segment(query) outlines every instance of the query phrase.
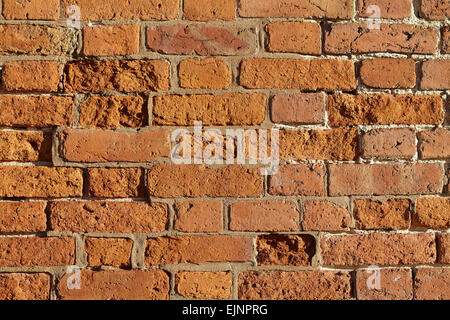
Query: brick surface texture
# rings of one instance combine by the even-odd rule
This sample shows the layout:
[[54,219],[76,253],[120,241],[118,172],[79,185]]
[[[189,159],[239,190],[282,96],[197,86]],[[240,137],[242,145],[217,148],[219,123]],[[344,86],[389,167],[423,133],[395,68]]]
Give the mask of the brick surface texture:
[[[194,300],[198,299],[375,300],[450,300],[450,1],[446,0],[5,0],[0,1],[0,300]],[[80,281],[81,287],[73,290],[74,279]],[[275,171],[263,171],[271,164]]]

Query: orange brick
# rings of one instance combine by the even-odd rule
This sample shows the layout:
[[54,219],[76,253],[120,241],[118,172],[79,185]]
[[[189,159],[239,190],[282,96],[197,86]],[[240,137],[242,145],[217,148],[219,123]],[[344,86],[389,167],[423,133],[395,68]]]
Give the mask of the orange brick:
[[446,159],[450,158],[450,146],[448,142],[450,138],[450,129],[438,128],[432,131],[423,131],[419,132],[419,154],[421,159]]
[[101,26],[83,27],[83,54],[89,56],[113,56],[130,55],[139,53],[139,35],[140,31],[138,25],[115,25],[111,26]]
[[411,88],[415,87],[416,83],[415,61],[411,59],[383,58],[375,58],[377,59],[363,60],[361,65],[360,74],[363,84],[369,87],[378,88]]
[[34,233],[46,231],[47,227],[47,219],[45,211],[46,206],[46,202],[11,202],[0,202],[0,232],[5,233]]
[[354,205],[353,209],[356,227],[358,229],[368,230],[373,229],[391,229],[395,230],[404,229],[409,229],[410,223],[410,218],[412,214],[410,207],[410,200],[396,199],[389,199],[386,201],[379,201],[368,199],[359,199],[354,201]]
[[52,159],[51,148],[52,150],[52,134],[48,132],[32,131],[0,131],[0,161],[15,161],[22,162],[45,161],[50,162]]
[[53,92],[57,92],[60,79],[59,63],[55,61],[21,61],[19,62],[8,62],[3,65],[2,82],[2,88],[6,91],[21,91],[25,92],[30,91]]
[[196,299],[228,299],[230,298],[232,282],[232,274],[229,272],[177,272],[175,277],[177,293],[187,298]]
[[119,198],[144,197],[145,195],[144,174],[142,169],[138,168],[88,168],[87,171],[86,186],[87,196],[97,198]]
[[418,227],[424,227],[432,229],[446,229],[450,228],[450,198],[442,197],[424,197],[418,199],[416,205],[416,214],[414,217],[414,225]]
[[437,248],[438,256],[438,262],[442,264],[450,264],[450,233],[440,233],[442,234],[438,234],[437,241],[438,239],[438,250]]
[[185,0],[183,8],[183,18],[190,20],[203,21],[222,20],[231,20],[235,19],[236,15],[236,0]]
[[441,31],[442,38],[441,43],[441,49],[442,53],[450,53],[450,27],[444,27]]
[[174,229],[186,232],[220,232],[223,228],[223,204],[219,201],[214,201],[198,200],[196,201],[183,201],[175,204],[175,214]]
[[324,231],[344,231],[349,229],[351,221],[351,216],[348,210],[338,205],[326,200],[304,200],[304,209],[302,215],[302,224],[303,230]]
[[314,22],[272,22],[265,27],[268,34],[268,43],[267,47],[269,52],[290,52],[315,55],[320,55],[322,47],[322,34],[320,25]]
[[317,196],[325,195],[325,187],[324,183],[325,177],[325,167],[321,164],[293,164],[280,166],[278,173],[275,175],[269,176],[269,194],[278,195],[290,196],[294,195]]
[[58,20],[60,13],[60,0],[29,0],[21,2],[14,0],[3,0],[3,16],[8,20]]
[[419,12],[421,17],[427,18],[433,20],[449,18],[450,16],[450,3],[446,0],[422,0],[421,3],[420,11]]
[[[373,17],[392,19],[400,19],[409,18],[412,13],[412,0],[358,0],[358,6],[359,16],[368,18]],[[379,12],[375,11],[369,6],[377,6],[380,10]]]
[[415,273],[414,284],[415,300],[450,300],[450,268],[418,268]]
[[445,60],[433,60],[425,61],[422,66],[422,70],[421,89],[450,89],[450,58]]
[[232,76],[231,71],[225,62],[220,59],[209,58],[201,60],[193,58],[191,59],[187,59],[182,61],[179,66],[179,79],[181,88],[200,89],[225,89],[232,83]]
[[131,268],[131,253],[133,245],[133,241],[129,239],[107,238],[87,238],[85,241],[85,248],[87,256],[88,265],[92,267],[111,266],[121,268]]
[[311,265],[311,261],[315,253],[315,238],[310,235],[264,235],[262,236],[258,236],[256,243],[257,249],[257,261],[259,265],[282,265],[303,266],[307,266]]
[[271,104],[271,118],[273,122],[287,124],[323,124],[325,117],[325,102],[326,96],[321,93],[304,93],[300,94],[280,94],[273,97]]
[[50,297],[50,285],[51,279],[49,274],[45,273],[0,273],[0,300],[48,300]]

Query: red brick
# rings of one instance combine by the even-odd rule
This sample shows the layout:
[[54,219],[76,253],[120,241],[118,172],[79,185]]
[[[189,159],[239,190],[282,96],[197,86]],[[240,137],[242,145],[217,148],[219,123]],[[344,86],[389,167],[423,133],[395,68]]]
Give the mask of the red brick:
[[102,198],[120,198],[145,197],[144,173],[142,169],[138,168],[87,168],[86,189],[87,197]]
[[46,206],[46,202],[0,202],[0,233],[34,233],[46,231],[47,227],[47,219],[45,210]]
[[251,260],[253,252],[253,239],[248,237],[217,235],[200,235],[196,236],[178,236],[151,238],[146,242],[145,263],[150,266],[157,265],[188,263],[200,264],[207,262],[242,262]]
[[25,166],[4,166],[0,168],[0,197],[16,198],[16,197],[39,198],[77,197],[82,196],[83,181],[82,170],[77,168],[57,167]]
[[18,61],[16,62],[8,62],[3,64],[2,81],[2,88],[6,91],[20,91],[25,92],[30,91],[53,92],[57,92],[60,79],[59,63],[55,61]]
[[264,1],[258,0],[240,0],[240,16],[245,17],[274,17],[285,18],[304,18],[313,17],[318,18],[345,19],[352,18],[354,14],[354,10],[353,1],[347,0],[336,0],[331,3],[321,5],[313,1],[299,0],[268,0]]
[[50,238],[30,237],[11,237],[3,238],[0,238],[0,266],[5,267],[25,267],[48,266],[62,266],[74,264],[75,248],[75,243],[74,238],[62,237],[58,238],[54,237]]
[[230,229],[236,231],[295,231],[299,230],[298,221],[299,217],[299,213],[294,202],[282,200],[261,200],[259,201],[242,201],[231,204],[230,209]]
[[422,70],[421,89],[450,89],[450,58],[445,60],[433,60],[425,61],[422,66]]
[[223,230],[223,204],[219,201],[193,200],[195,201],[183,201],[175,204],[175,214],[174,229],[186,232],[219,232]]
[[58,292],[60,299],[67,300],[167,300],[169,297],[169,277],[163,270],[149,270],[145,271],[141,270],[119,271],[100,271],[82,270],[80,279],[81,285],[81,289],[69,289],[67,284],[72,280],[73,274],[67,274],[59,280],[58,288]]
[[340,94],[328,96],[328,104],[327,106],[330,126],[334,127],[339,126],[388,124],[442,124],[443,120],[443,101],[441,97],[436,95],[426,95],[416,96],[412,95],[364,94],[360,95]]
[[0,161],[15,161],[22,162],[45,161],[50,162],[52,159],[51,148],[52,150],[52,135],[50,132],[30,131],[0,131]]
[[361,79],[363,84],[369,87],[378,88],[411,88],[415,87],[416,83],[415,61],[411,59],[383,58],[375,58],[377,59],[365,60],[362,61],[360,72]]
[[230,69],[224,61],[220,59],[209,58],[200,60],[193,58],[184,60],[179,65],[179,71],[178,69],[180,85],[182,88],[199,89],[226,89],[232,82],[232,74]]
[[354,201],[354,206],[353,210],[356,228],[365,230],[376,229],[390,229],[394,230],[409,229],[410,223],[410,218],[412,214],[410,207],[410,200],[404,199],[389,199],[385,201],[380,201],[368,199],[358,199]]
[[280,94],[273,97],[271,104],[271,118],[273,122],[287,124],[321,124],[324,122],[325,114],[325,102],[326,96],[321,93],[303,93],[301,94]]
[[374,233],[368,234],[342,235],[326,235],[321,240],[321,252],[324,265],[335,266],[367,266],[371,265],[384,266],[419,265],[422,264],[433,264],[436,259],[436,247],[434,234],[427,233],[403,234]]
[[26,96],[6,95],[0,95],[0,107],[2,111],[0,115],[0,125],[10,127],[40,127],[63,126],[68,126],[72,124],[73,98],[69,97]]
[[450,141],[450,129],[438,128],[432,131],[423,131],[419,132],[419,154],[421,159],[446,159],[450,158],[450,146],[447,141]]
[[56,26],[18,24],[12,25],[2,24],[0,27],[0,33],[2,36],[0,39],[0,55],[20,55],[24,54],[31,55],[54,55],[59,56],[70,55],[75,51],[77,42],[76,31],[72,29]]
[[267,98],[264,94],[254,93],[247,94],[241,93],[226,93],[221,95],[200,94],[198,95],[166,95],[155,97],[153,109],[153,123],[159,125],[174,125],[183,126],[194,125],[194,121],[202,121],[203,125],[214,125],[218,126],[233,125],[256,125],[264,122]]
[[[397,268],[399,269],[392,268],[388,269],[359,269],[356,273],[356,294],[358,300],[411,300],[413,296],[412,277],[412,273],[410,269]],[[377,288],[376,277],[379,276],[379,286]]]
[[444,197],[425,197],[417,199],[416,207],[416,214],[414,217],[414,225],[417,227],[423,227],[433,229],[446,229],[450,228],[450,198]]
[[60,0],[28,0],[25,2],[21,2],[14,0],[3,0],[3,15],[6,20],[58,20],[60,13]]
[[345,271],[333,271],[329,270],[325,271],[313,270],[291,271],[247,271],[240,274],[238,281],[238,291],[239,299],[248,300],[339,300],[351,298],[351,277],[349,272]]
[[348,210],[338,205],[326,200],[304,200],[304,209],[302,215],[302,224],[303,230],[322,231],[344,231],[349,230],[351,222],[351,216]]
[[444,53],[450,53],[450,27],[448,26],[446,27],[444,27],[441,31],[442,38],[441,43],[441,52]]
[[105,61],[87,60],[68,62],[65,67],[64,87],[66,92],[89,93],[98,93],[111,91],[126,92],[144,92],[165,90],[169,90],[169,64],[163,60],[109,60]]
[[260,174],[260,169],[248,169],[239,165],[231,165],[221,168],[207,168],[203,165],[186,165],[164,164],[157,164],[148,170],[148,186],[150,196],[159,197],[201,197],[205,196],[214,197],[239,197],[260,196],[262,193],[262,182]]
[[331,195],[377,195],[390,194],[394,195],[409,194],[428,194],[439,193],[442,191],[443,183],[442,181],[443,171],[442,165],[437,163],[419,163],[415,164],[329,164],[329,191]]
[[[401,19],[408,18],[412,15],[412,0],[358,0],[358,9],[360,17],[373,18]],[[370,6],[377,6],[381,10],[378,12],[373,10]]]
[[51,279],[49,274],[43,273],[0,273],[0,300],[48,300],[50,297],[50,285]]
[[168,131],[164,130],[149,130],[129,133],[95,129],[65,129],[62,133],[63,142],[61,147],[62,155],[67,161],[92,163],[99,162],[150,162],[162,157],[169,157],[170,149]]
[[361,141],[362,157],[366,158],[389,159],[410,159],[414,157],[416,153],[416,138],[414,129],[404,128],[394,128],[392,129],[373,129],[363,134]]
[[415,294],[414,299],[419,300],[450,300],[450,268],[420,268],[415,271],[414,286],[414,290]]
[[241,55],[254,53],[256,48],[256,35],[253,30],[231,26],[225,27],[203,25],[201,24],[190,25],[184,24],[178,24],[174,25],[170,25],[147,28],[147,45],[150,50],[166,54],[207,55],[211,56],[218,55]]
[[85,248],[87,256],[88,265],[91,267],[109,266],[121,268],[131,268],[131,253],[133,245],[133,241],[129,239],[115,238],[90,238],[85,239]]
[[310,235],[265,235],[261,236],[258,236],[256,243],[257,249],[257,261],[259,265],[280,265],[303,266],[309,266],[315,253],[315,238]]
[[450,18],[450,3],[446,0],[422,0],[421,3],[420,11],[420,16],[426,18],[433,20],[441,19]]
[[67,17],[73,13],[68,11],[68,7],[74,5],[80,7],[81,16],[81,20],[91,21],[112,20],[149,20],[153,19],[160,20],[169,20],[177,18],[179,14],[179,0],[129,0],[125,2],[121,0],[97,0],[93,2],[90,0],[62,0],[63,11]]
[[143,97],[139,96],[90,96],[80,107],[80,117],[79,121],[81,126],[88,127],[116,128],[123,127],[128,127],[133,128],[142,127],[147,124],[147,109]]
[[236,0],[185,0],[183,8],[183,17],[188,20],[204,21],[221,20],[231,20],[235,19],[236,15]]
[[177,272],[175,277],[177,293],[187,298],[196,299],[228,299],[230,298],[232,283],[232,274],[229,272]]
[[94,26],[90,27],[88,26],[83,28],[83,54],[89,56],[111,56],[130,55],[139,53],[139,37],[140,31],[138,25],[108,25],[106,26]]
[[254,88],[263,89],[267,88],[288,89],[317,90],[322,90],[331,91],[335,90],[350,91],[356,88],[354,61],[330,59],[303,60],[285,59],[247,59],[242,61],[240,68],[240,74],[239,81],[241,85],[247,88]]
[[269,52],[289,52],[316,55],[320,55],[322,50],[322,33],[320,25],[314,22],[272,22],[265,27],[268,34],[268,43],[267,47]]
[[379,29],[375,28],[370,29],[368,23],[333,23],[326,35],[324,48],[325,52],[335,54],[388,52],[399,53],[432,54],[436,53],[438,42],[438,34],[436,29],[417,25],[407,24],[390,24],[380,23]]
[[73,201],[59,201],[50,203],[50,213],[49,217],[51,230],[63,232],[92,233],[153,233],[165,231],[168,221],[168,210],[167,205],[162,203],[130,202],[81,201],[77,202]]
[[450,233],[440,233],[442,234],[438,234],[438,250],[437,248],[438,254],[438,262],[442,264],[450,264]]
[[280,166],[278,173],[275,175],[269,176],[269,194],[289,196],[295,195],[314,196],[320,196],[325,194],[325,188],[324,184],[325,174],[325,167],[321,164],[293,164]]

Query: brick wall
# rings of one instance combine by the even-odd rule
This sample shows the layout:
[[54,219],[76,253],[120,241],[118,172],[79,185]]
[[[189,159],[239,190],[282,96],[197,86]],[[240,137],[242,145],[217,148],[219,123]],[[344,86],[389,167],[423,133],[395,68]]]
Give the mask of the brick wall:
[[[450,123],[448,103],[450,84],[449,0],[129,0],[32,0],[28,1],[2,0],[0,20],[0,299],[345,299],[450,299],[450,199],[449,195]],[[177,129],[191,130],[197,120],[206,128],[279,129],[279,170],[268,177],[261,172],[261,164],[175,164],[171,156],[177,141],[171,138]],[[379,286],[369,286],[377,276]]]

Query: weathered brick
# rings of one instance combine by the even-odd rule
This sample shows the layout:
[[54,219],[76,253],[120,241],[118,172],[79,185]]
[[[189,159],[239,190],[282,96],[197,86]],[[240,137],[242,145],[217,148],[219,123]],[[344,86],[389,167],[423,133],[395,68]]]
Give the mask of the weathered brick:
[[8,20],[56,20],[59,18],[60,4],[60,0],[28,0],[23,2],[19,2],[15,0],[3,0],[3,16]]
[[153,27],[147,28],[147,45],[150,50],[168,54],[187,54],[208,55],[212,56],[217,55],[242,55],[255,53],[256,47],[256,42],[257,38],[254,30],[230,26],[223,27],[198,24],[193,25],[181,24]]
[[0,55],[19,55],[23,54],[32,55],[55,55],[59,56],[66,55],[71,55],[75,50],[77,43],[76,31],[73,29],[55,26],[18,24],[12,25],[2,24],[0,27],[0,33],[2,36],[0,39]]
[[160,60],[109,60],[105,61],[87,60],[82,60],[66,63],[65,70],[64,87],[66,92],[89,93],[99,93],[107,91],[132,92],[144,92],[165,90],[169,90],[169,65],[166,61]]
[[289,52],[316,55],[320,55],[322,50],[322,33],[320,25],[314,22],[272,22],[265,27],[268,34],[268,40],[267,49],[271,52]]
[[168,210],[167,205],[162,203],[131,202],[89,201],[87,202],[61,201],[50,203],[50,213],[49,217],[51,230],[63,232],[92,233],[151,233],[164,231],[168,222]]
[[258,236],[256,243],[257,249],[257,261],[259,265],[282,265],[303,266],[307,266],[311,265],[311,261],[315,253],[315,238],[310,235],[265,235],[261,236]]
[[350,91],[356,88],[356,83],[354,65],[354,61],[331,59],[301,60],[286,59],[247,59],[242,61],[240,68],[240,74],[239,81],[241,85],[247,88],[257,88],[262,89],[267,88],[290,89],[317,90],[322,90],[331,91],[335,90]]
[[183,18],[190,20],[202,21],[223,20],[231,20],[235,19],[236,15],[236,0],[185,0],[183,7]]
[[322,93],[303,93],[301,94],[280,94],[273,97],[271,104],[271,118],[273,122],[287,124],[321,124],[324,122],[325,114],[325,102],[326,96]]
[[175,276],[176,288],[177,293],[187,298],[196,299],[228,299],[230,298],[232,283],[232,274],[229,272],[177,272]]
[[49,274],[45,273],[0,273],[0,300],[48,300],[50,297],[50,285],[51,279]]
[[6,91],[23,91],[25,92],[30,91],[53,92],[57,92],[60,79],[59,63],[56,61],[17,61],[15,62],[8,62],[3,64],[2,81],[2,88]]
[[120,198],[141,197],[145,197],[144,173],[142,169],[138,168],[88,168],[87,171],[86,186],[87,196],[97,198]]
[[427,194],[440,193],[442,189],[443,185],[442,179],[443,171],[442,165],[437,163],[396,164],[352,164],[329,164],[329,189],[330,195],[377,195],[390,194],[394,195],[409,194]]
[[131,268],[131,253],[133,245],[133,241],[129,239],[117,238],[94,238],[90,237],[85,240],[85,248],[87,255],[88,266],[92,267],[111,266],[121,268]]
[[99,162],[150,162],[162,157],[169,157],[170,150],[168,130],[149,130],[130,133],[96,129],[65,129],[61,134],[63,142],[60,148],[63,156],[67,161],[92,163]]
[[433,20],[441,19],[450,18],[450,3],[446,0],[422,0],[421,3],[420,11],[419,12],[421,17],[422,17]]
[[82,270],[80,280],[82,288],[75,290],[69,288],[68,284],[72,285],[70,277],[74,274],[67,274],[59,281],[58,288],[58,292],[60,299],[67,300],[167,300],[169,296],[169,277],[163,270],[149,270],[145,271],[141,270],[100,271]]
[[45,211],[46,206],[46,202],[11,202],[0,202],[0,233],[16,233],[18,232],[23,233],[44,232],[47,228],[47,219]]
[[48,132],[32,131],[0,131],[0,161],[16,161],[21,162],[44,161],[51,161],[52,157],[51,155],[52,143],[52,134]]
[[450,59],[446,59],[444,60],[429,60],[424,62],[422,66],[422,70],[421,89],[450,89]]
[[442,264],[450,264],[450,233],[442,233],[437,235],[439,236],[437,237],[438,241],[438,262]]
[[0,115],[0,126],[29,127],[40,127],[63,126],[68,126],[72,124],[73,102],[73,98],[69,97],[26,96],[6,95],[0,95],[0,107],[2,111]]
[[179,0],[129,0],[125,2],[118,0],[97,0],[93,2],[90,0],[63,0],[62,3],[63,11],[67,17],[71,16],[73,12],[69,11],[67,7],[74,5],[80,7],[81,16],[81,20],[93,21],[110,20],[148,20],[152,19],[161,20],[168,20],[177,18],[179,11]]
[[328,97],[328,102],[327,106],[330,126],[368,125],[383,124],[387,125],[392,124],[441,124],[443,121],[443,101],[441,97],[436,95],[420,95],[422,96],[408,95],[368,94],[357,95],[343,94],[336,94]]
[[304,200],[304,209],[302,215],[302,224],[303,230],[322,231],[344,231],[349,230],[351,222],[351,216],[348,210],[338,205],[326,200]]
[[345,271],[333,271],[329,270],[325,271],[314,270],[292,271],[275,271],[249,271],[240,273],[238,283],[239,284],[238,291],[239,299],[248,300],[339,300],[351,298],[351,277],[349,272]]
[[425,197],[417,199],[416,207],[416,214],[414,217],[414,225],[418,227],[423,227],[433,229],[446,229],[450,228],[450,198],[442,197]]
[[58,238],[54,237],[49,238],[31,237],[2,237],[0,240],[0,266],[5,267],[25,267],[48,266],[64,266],[74,264],[75,248],[75,243],[74,238],[62,237]]
[[389,159],[410,159],[414,157],[416,153],[416,138],[414,129],[406,128],[394,128],[390,129],[373,129],[367,132],[365,132],[361,139],[362,157],[366,158]]
[[367,266],[371,265],[384,266],[419,265],[422,264],[433,264],[436,259],[436,247],[434,234],[427,233],[403,234],[374,233],[368,234],[342,235],[326,235],[321,240],[321,252],[324,265],[339,266]]
[[138,25],[108,25],[106,26],[88,26],[83,28],[83,54],[89,56],[111,56],[130,55],[139,53],[139,37],[140,31]]
[[82,195],[83,183],[82,170],[77,168],[55,167],[25,166],[5,166],[0,168],[0,197],[4,197],[13,198],[17,197],[40,198],[78,197]]
[[177,236],[153,238],[147,240],[145,256],[145,263],[150,266],[157,265],[188,263],[200,264],[207,262],[231,262],[250,261],[253,253],[253,242],[252,238],[236,236],[216,235],[200,235],[196,236]]
[[200,197],[204,196],[215,197],[239,197],[260,196],[262,193],[262,182],[259,169],[249,169],[239,165],[231,165],[221,168],[207,168],[203,165],[186,165],[164,164],[157,164],[148,170],[148,181],[149,195],[157,197]]
[[361,65],[360,74],[362,82],[364,85],[375,88],[411,88],[415,87],[416,83],[415,61],[412,59],[384,58],[375,58],[377,59],[363,60]]
[[[412,286],[413,282],[411,269],[395,268],[391,268],[389,269],[382,269],[378,270],[374,269],[359,269],[356,273],[356,294],[358,300],[411,300],[413,296],[413,288]],[[376,280],[379,275],[379,282]]]
[[[408,18],[412,15],[412,0],[358,0],[358,9],[360,17],[373,18],[401,19]],[[376,11],[369,6],[377,6],[380,11]]]
[[227,93],[220,95],[201,94],[197,95],[166,95],[155,97],[153,109],[153,123],[159,125],[171,125],[186,126],[193,125],[195,121],[202,121],[204,125],[215,125],[219,126],[232,125],[256,125],[264,122],[267,97],[263,94],[253,93],[249,94],[239,93]]
[[220,59],[209,58],[201,60],[193,58],[184,60],[179,65],[179,76],[180,86],[184,88],[197,89],[225,89],[232,83],[232,76],[231,71],[225,62]]
[[259,201],[244,201],[233,203],[230,207],[230,229],[236,231],[295,231],[299,230],[298,222],[299,214],[294,202],[283,200],[261,200]]
[[135,128],[145,126],[147,123],[147,109],[144,103],[144,98],[140,96],[90,96],[80,107],[80,117],[79,121],[81,126],[88,127],[116,128],[121,127],[128,127]]
[[441,31],[442,38],[441,43],[441,49],[442,53],[450,53],[450,26],[446,26],[448,27],[444,27]]
[[214,201],[198,200],[196,201],[183,201],[175,204],[175,214],[174,229],[186,232],[220,232],[223,228],[223,204],[219,201]]
[[438,43],[438,35],[437,30],[433,28],[410,24],[390,24],[380,23],[379,28],[369,28],[368,23],[335,23],[330,26],[330,30],[326,34],[325,39],[324,52],[336,54],[387,52],[400,53],[433,54],[436,52]]
[[410,225],[410,218],[412,214],[410,207],[410,200],[404,199],[389,199],[385,201],[380,201],[368,199],[358,199],[354,201],[353,210],[356,228],[365,230],[376,229],[394,229],[392,230],[408,229]]
[[450,300],[450,268],[420,268],[415,271],[414,286],[414,290],[415,294],[414,298],[417,300]]
[[337,128],[339,129],[323,130],[286,130],[280,131],[279,138],[279,142],[280,158],[285,159],[303,160],[307,159],[326,160],[356,160],[358,157],[358,130],[355,128]]
[[275,175],[269,176],[269,194],[278,195],[290,196],[294,195],[317,196],[325,195],[325,187],[324,183],[325,177],[325,167],[321,164],[293,164],[289,165],[281,165],[277,174]]
[[311,17],[320,18],[345,19],[352,18],[354,14],[354,10],[353,1],[347,0],[335,0],[329,3],[317,3],[317,1],[303,0],[268,0],[264,1],[256,0],[240,0],[240,16],[245,17],[269,17],[292,18],[306,18]]
[[421,159],[450,159],[450,146],[447,141],[450,141],[450,129],[438,128],[432,131],[423,131],[419,132],[419,154]]

